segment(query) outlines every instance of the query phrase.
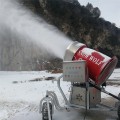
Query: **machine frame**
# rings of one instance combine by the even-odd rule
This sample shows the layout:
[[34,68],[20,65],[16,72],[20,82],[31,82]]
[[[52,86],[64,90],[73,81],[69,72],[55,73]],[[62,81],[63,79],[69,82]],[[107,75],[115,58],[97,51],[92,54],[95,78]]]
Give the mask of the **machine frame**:
[[[40,108],[39,112],[42,113],[42,119],[45,120],[52,120],[52,115],[54,112],[54,105],[57,110],[66,110],[68,111],[72,109],[79,109],[83,108],[87,110],[86,111],[90,109],[93,110],[101,110],[99,109],[108,110],[117,110],[114,108],[112,108],[101,104],[101,92],[103,92],[113,97],[118,100],[118,115],[120,118],[120,96],[118,96],[118,97],[104,90],[106,89],[102,88],[104,87],[98,86],[88,77],[88,73],[86,65],[86,61],[81,60],[79,61],[65,61],[63,64],[63,74],[59,77],[57,79],[57,86],[65,102],[65,105],[63,106],[60,105],[56,94],[52,91],[46,91],[46,95],[40,102]],[[70,93],[69,100],[68,99],[63,91],[61,87],[60,82],[62,79],[63,77],[63,81],[67,81],[71,82],[71,89]],[[42,105],[46,103],[46,107],[45,105]]]

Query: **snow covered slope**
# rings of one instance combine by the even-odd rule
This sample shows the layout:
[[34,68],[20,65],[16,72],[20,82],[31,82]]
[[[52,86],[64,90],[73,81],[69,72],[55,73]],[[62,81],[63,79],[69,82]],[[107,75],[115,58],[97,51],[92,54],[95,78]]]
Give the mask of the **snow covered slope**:
[[[40,71],[34,72],[36,71],[28,72],[2,72],[1,70],[0,75],[0,120],[26,120],[28,117],[28,120],[33,120],[32,118],[36,118],[35,120],[37,120],[39,117],[41,120],[41,117],[38,112],[39,108],[39,103],[41,99],[45,96],[46,90],[50,90],[55,91],[57,95],[61,105],[65,104],[60,93],[57,87],[57,85],[55,79],[62,74],[53,74],[49,73],[46,71]],[[110,85],[106,87],[106,90],[116,95],[120,92],[120,86],[118,85],[114,85],[110,86]],[[109,79],[111,80],[116,79],[119,81],[120,79],[120,69],[116,69],[110,77]],[[68,90],[70,85],[68,82],[61,82],[61,85],[66,95],[68,96],[69,94]],[[103,98],[110,97],[102,93],[102,96]],[[20,117],[21,115],[25,117]]]

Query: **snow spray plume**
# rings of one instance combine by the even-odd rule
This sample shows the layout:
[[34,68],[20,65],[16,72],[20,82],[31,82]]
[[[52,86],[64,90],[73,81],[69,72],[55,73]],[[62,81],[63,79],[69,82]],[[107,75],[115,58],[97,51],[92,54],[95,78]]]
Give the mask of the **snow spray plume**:
[[28,10],[20,5],[16,0],[0,0],[0,27],[4,24],[11,29],[12,33],[14,33],[14,31],[18,31],[16,32],[19,33],[24,36],[23,39],[26,35],[26,39],[29,38],[29,41],[32,42],[36,43],[39,47],[43,46],[45,48],[50,51],[51,55],[53,54],[58,57],[61,58],[63,58],[65,51],[67,47],[72,41],[60,32],[54,27],[45,23],[42,18],[40,18],[32,13]]

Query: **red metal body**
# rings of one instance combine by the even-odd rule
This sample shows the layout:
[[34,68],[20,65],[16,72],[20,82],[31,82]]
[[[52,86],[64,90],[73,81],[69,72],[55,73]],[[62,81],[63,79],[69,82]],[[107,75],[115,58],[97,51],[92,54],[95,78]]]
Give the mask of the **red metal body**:
[[84,47],[79,48],[75,54],[74,55],[73,60],[81,60],[79,59],[85,60],[87,61],[87,65],[89,73],[89,77],[93,80],[95,81],[95,83],[99,85],[105,82],[111,74],[113,71],[115,67],[117,62],[117,58],[115,57],[111,58],[101,53],[94,50],[88,48],[84,46]]

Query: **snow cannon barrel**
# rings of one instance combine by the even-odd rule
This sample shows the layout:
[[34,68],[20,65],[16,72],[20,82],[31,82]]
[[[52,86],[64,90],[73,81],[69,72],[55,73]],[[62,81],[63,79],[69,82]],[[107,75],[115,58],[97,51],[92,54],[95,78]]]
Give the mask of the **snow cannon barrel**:
[[80,60],[84,60],[86,61],[89,74],[89,78],[93,80],[97,85],[100,85],[104,83],[109,77],[112,73],[115,68],[115,67],[117,63],[117,58],[115,56],[111,58],[99,52],[89,48],[84,44],[80,43],[76,41],[77,42],[74,42],[67,47],[64,58],[64,61],[71,61]]

